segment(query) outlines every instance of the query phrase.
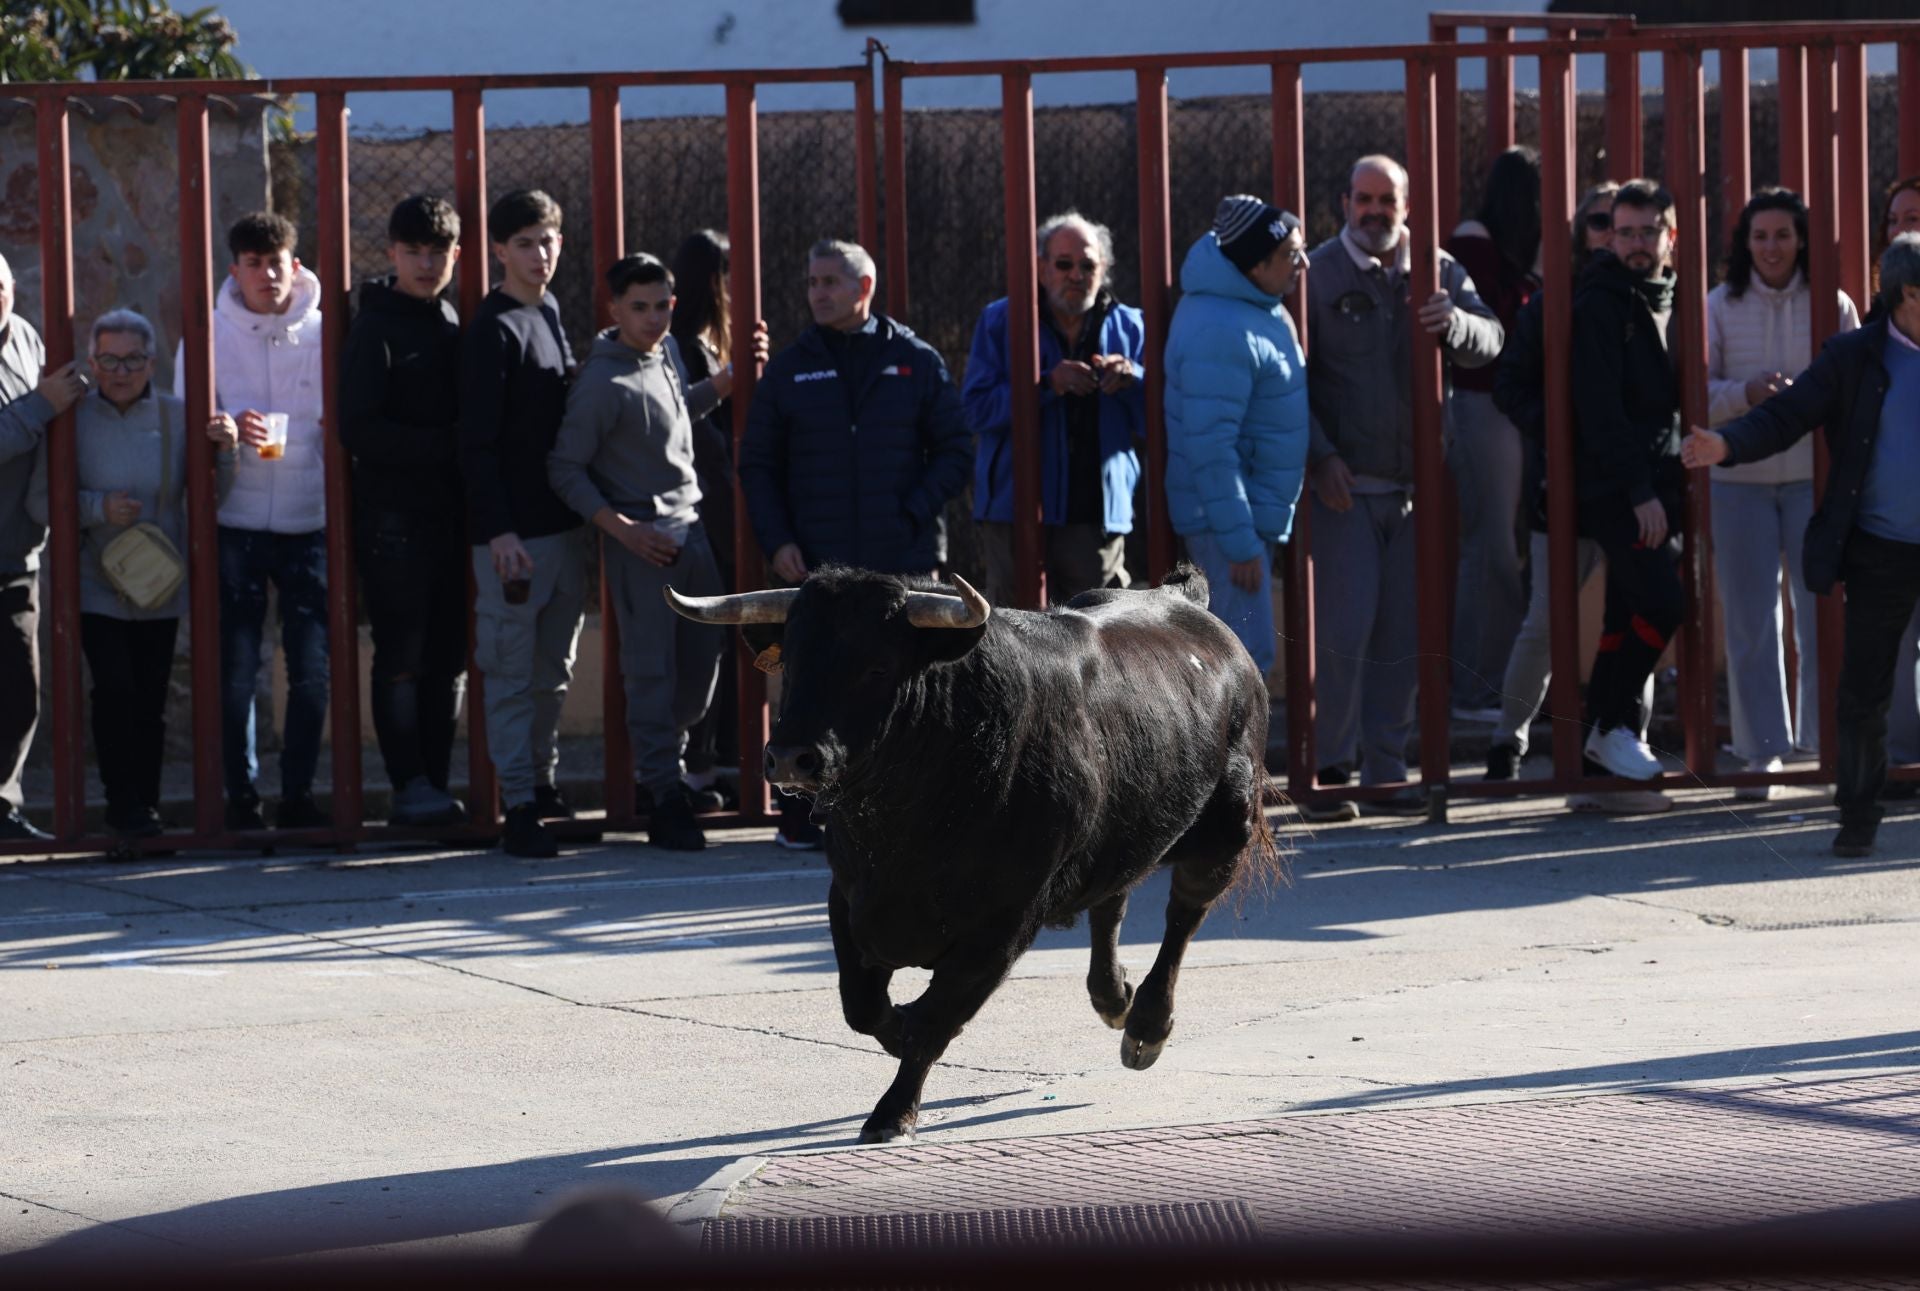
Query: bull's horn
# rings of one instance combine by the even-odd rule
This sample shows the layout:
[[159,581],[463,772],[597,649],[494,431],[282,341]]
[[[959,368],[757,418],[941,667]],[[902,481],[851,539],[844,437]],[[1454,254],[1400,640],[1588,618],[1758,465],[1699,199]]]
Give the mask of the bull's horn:
[[683,597],[668,585],[663,590],[669,605],[680,615],[694,621],[713,624],[741,624],[784,623],[800,589],[778,589],[709,597]]
[[986,598],[955,573],[951,577],[958,592],[957,596],[926,592],[911,592],[908,597],[907,612],[910,623],[917,627],[965,629],[979,627],[989,619],[991,608]]

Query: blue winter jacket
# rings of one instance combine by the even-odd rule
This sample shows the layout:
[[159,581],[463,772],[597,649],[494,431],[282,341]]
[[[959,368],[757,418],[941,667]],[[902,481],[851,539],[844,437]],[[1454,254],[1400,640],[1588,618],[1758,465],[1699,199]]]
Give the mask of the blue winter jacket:
[[[976,325],[961,394],[968,422],[977,437],[974,465],[974,519],[1010,523],[1013,518],[1013,455],[1011,443],[1011,387],[1007,337],[1007,298],[990,303]],[[1144,436],[1144,326],[1139,310],[1113,301],[1106,312],[1094,353],[1125,355],[1134,365],[1136,379],[1117,395],[1098,395],[1105,529],[1110,533],[1129,533],[1133,526],[1133,492],[1141,470],[1135,439]],[[1058,333],[1043,325],[1039,330],[1041,382],[1039,388],[1042,521],[1051,525],[1067,523],[1069,434],[1066,401],[1055,394],[1045,377],[1063,358]]]
[[833,562],[889,573],[929,572],[937,566],[936,517],[964,485],[971,445],[956,393],[938,353],[903,325],[877,315],[885,350],[862,390],[847,391],[816,325],[770,361],[755,387],[737,471],[756,538],[769,556],[789,542],[797,544],[809,568]]
[[1171,524],[1180,535],[1213,534],[1228,560],[1240,562],[1260,556],[1264,544],[1287,539],[1304,476],[1310,431],[1304,358],[1280,298],[1262,292],[1227,260],[1210,231],[1192,246],[1181,269],[1182,297],[1174,314],[1165,351],[1165,408],[1168,444],[1167,491]]

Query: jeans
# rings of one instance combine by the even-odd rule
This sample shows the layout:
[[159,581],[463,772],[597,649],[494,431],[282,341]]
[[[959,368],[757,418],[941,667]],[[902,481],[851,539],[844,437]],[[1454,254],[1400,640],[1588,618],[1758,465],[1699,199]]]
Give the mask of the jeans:
[[651,791],[656,804],[669,798],[680,782],[689,731],[711,704],[720,663],[731,635],[725,628],[691,621],[677,614],[665,600],[662,589],[669,585],[686,596],[718,595],[721,581],[702,526],[695,524],[673,563],[658,567],[611,541],[603,545],[605,567],[620,628],[620,657],[636,780]]
[[90,714],[96,761],[109,810],[116,813],[158,807],[164,753],[165,717],[179,619],[125,620],[102,615],[81,614],[81,645],[92,679]]
[[[1528,611],[1510,652],[1502,682],[1501,715],[1490,743],[1511,745],[1523,757],[1530,744],[1530,728],[1545,701],[1551,676],[1549,541],[1547,533],[1533,532],[1530,539],[1531,588]],[[1575,589],[1583,586],[1602,561],[1599,546],[1585,538],[1576,540]]]
[[1843,824],[1877,825],[1885,810],[1876,798],[1886,780],[1888,717],[1897,665],[1912,669],[1912,655],[1902,660],[1908,627],[1920,602],[1920,545],[1883,539],[1856,529],[1849,537],[1842,565],[1846,594],[1846,635],[1836,703],[1839,743],[1835,799]]
[[278,596],[282,645],[285,652],[288,684],[281,770],[283,799],[298,798],[311,791],[328,704],[329,666],[327,561],[325,533],[287,534],[223,527],[219,528],[223,762],[229,800],[254,799],[257,774],[255,700],[270,582]]
[[39,678],[37,574],[21,574],[0,584],[0,815],[16,814],[22,806],[20,780],[22,768],[37,724],[40,697]]
[[[1811,481],[1774,485],[1715,482],[1711,483],[1715,574],[1724,612],[1734,753],[1748,763],[1788,757],[1795,747],[1815,748],[1819,730],[1817,600],[1804,584],[1801,543],[1815,506]],[[1780,587],[1782,554],[1787,562],[1798,655],[1797,724],[1789,707]]]
[[475,580],[475,662],[482,677],[487,740],[504,804],[509,808],[532,802],[536,785],[552,785],[558,761],[557,730],[575,656],[585,603],[588,530],[581,528],[523,541],[534,563],[530,591],[522,604],[507,604],[487,546],[470,548]]
[[1520,431],[1493,405],[1490,393],[1456,389],[1452,396],[1453,435],[1446,458],[1457,485],[1461,534],[1453,634],[1452,667],[1453,703],[1462,708],[1487,708],[1499,702],[1498,687],[1529,604],[1522,568],[1520,543],[1523,447]]
[[1232,583],[1229,562],[1212,534],[1195,534],[1184,538],[1189,558],[1205,573],[1209,588],[1209,610],[1230,628],[1246,647],[1264,678],[1273,669],[1276,656],[1276,637],[1271,594],[1272,563],[1270,554],[1262,553],[1259,589],[1251,593],[1241,590]]
[[1920,696],[1917,684],[1920,680],[1920,606],[1907,625],[1896,661],[1892,706],[1888,720],[1888,752],[1894,762],[1905,764],[1920,762]]
[[1389,783],[1407,779],[1406,748],[1414,726],[1418,679],[1418,634],[1413,500],[1406,491],[1354,494],[1350,510],[1335,513],[1312,495],[1312,536],[1314,564],[1316,747],[1320,768],[1359,766],[1362,784]]
[[[1126,534],[1108,533],[1102,525],[1088,524],[1042,525],[1048,605],[1062,605],[1080,592],[1101,588],[1126,588],[1130,580],[1124,563]],[[975,526],[983,567],[983,594],[995,605],[1011,605],[1015,587],[1012,523],[981,521]]]
[[354,536],[360,583],[373,642],[369,700],[373,721],[390,781],[396,790],[421,777],[446,791],[452,746],[463,693],[468,634],[468,550],[457,525],[443,519],[390,511],[369,512],[357,516]]

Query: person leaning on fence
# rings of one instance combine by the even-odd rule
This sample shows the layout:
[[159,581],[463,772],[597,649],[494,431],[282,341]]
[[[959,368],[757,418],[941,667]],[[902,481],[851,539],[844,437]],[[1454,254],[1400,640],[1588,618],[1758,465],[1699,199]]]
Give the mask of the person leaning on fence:
[[[1316,578],[1314,596],[1318,778],[1323,785],[1345,785],[1357,764],[1362,784],[1392,783],[1407,778],[1406,749],[1414,724],[1418,651],[1414,508],[1411,329],[1416,324],[1437,337],[1449,369],[1490,364],[1502,349],[1504,332],[1462,266],[1443,250],[1437,254],[1441,289],[1416,303],[1410,299],[1411,250],[1406,225],[1407,172],[1389,156],[1367,156],[1355,163],[1342,202],[1345,226],[1310,254],[1308,393],[1312,416],[1310,458],[1312,549],[1316,568],[1331,575]],[[1392,815],[1425,812],[1425,796],[1411,788],[1371,805]],[[1322,799],[1303,808],[1312,820],[1352,819],[1359,811],[1352,801]]]
[[[1916,609],[1904,633],[1895,670],[1893,697],[1888,716],[1887,748],[1891,764],[1920,764],[1920,676],[1920,606]],[[1906,233],[1920,232],[1920,174],[1902,178],[1889,186],[1884,198],[1876,260],[1874,291],[1878,295],[1877,261],[1894,239]],[[1908,800],[1920,794],[1920,780],[1888,780],[1880,792],[1881,800]],[[1867,322],[1879,317],[1880,307],[1876,300],[1870,303]]]
[[[812,325],[770,361],[755,389],[739,461],[740,482],[755,535],[779,580],[794,585],[828,562],[891,573],[928,575],[938,564],[938,520],[945,504],[965,486],[973,453],[960,402],[939,353],[903,325],[872,309],[876,272],[870,253],[856,244],[827,238],[809,249],[806,273]],[[785,797],[777,843],[800,849],[821,845],[802,799]]]
[[1250,195],[1233,195],[1218,204],[1213,227],[1191,246],[1181,267],[1182,297],[1174,313],[1165,350],[1168,516],[1191,558],[1207,575],[1210,609],[1238,635],[1264,676],[1277,656],[1271,592],[1272,546],[1289,538],[1303,479],[1308,436],[1306,377],[1300,345],[1282,299],[1293,290],[1307,264],[1299,219]]
[[1825,427],[1830,462],[1825,496],[1806,530],[1803,563],[1808,589],[1822,595],[1844,582],[1846,627],[1836,706],[1839,741],[1835,802],[1842,822],[1832,850],[1843,858],[1870,855],[1884,808],[1877,799],[1887,775],[1887,716],[1906,628],[1920,600],[1920,414],[1920,233],[1895,238],[1879,260],[1878,319],[1827,341],[1813,364],[1788,386],[1717,432],[1694,427],[1683,450],[1688,467],[1757,461],[1788,450],[1816,427]]
[[451,754],[464,687],[468,610],[457,426],[460,335],[458,316],[444,296],[459,257],[459,217],[443,198],[416,195],[399,202],[387,221],[391,274],[364,282],[342,362],[339,433],[353,460],[354,552],[374,647],[369,696],[374,725],[393,791],[390,822],[418,827],[464,822],[465,809],[448,791]]
[[[165,740],[165,715],[179,623],[187,598],[184,559],[180,563],[181,580],[173,594],[151,605],[139,605],[110,577],[103,559],[109,545],[135,525],[156,527],[182,558],[187,551],[189,472],[184,404],[151,384],[156,335],[147,319],[130,310],[114,310],[93,321],[89,348],[96,389],[77,402],[74,433],[80,531],[80,637],[92,684],[89,706],[96,761],[106,800],[106,828],[125,839],[152,837],[164,827],[158,813]],[[201,431],[216,445],[216,499],[229,499],[236,477],[235,449],[240,432],[232,416],[218,412]],[[49,515],[48,474],[44,453],[32,479],[26,510],[43,526]]]
[[[1710,486],[1715,580],[1724,611],[1733,750],[1748,771],[1777,773],[1795,752],[1810,756],[1817,751],[1820,699],[1816,600],[1804,581],[1801,544],[1815,505],[1812,440],[1804,440],[1787,451],[1764,460],[1715,468]],[[1797,193],[1769,187],[1748,200],[1732,234],[1726,277],[1707,300],[1709,425],[1725,425],[1785,387],[1813,358],[1811,294],[1808,283],[1808,211]],[[1781,605],[1782,557],[1787,566],[1798,659],[1797,705],[1790,707]],[[1841,332],[1859,327],[1855,303],[1842,291],[1837,298]],[[1766,802],[1776,789],[1765,784],[1738,787],[1735,797]]]
[[[1452,695],[1455,718],[1497,722],[1500,694],[1497,689],[1525,614],[1527,595],[1522,559],[1524,452],[1521,434],[1492,401],[1497,364],[1454,371],[1447,461],[1458,491],[1461,536],[1453,631]],[[1533,148],[1514,146],[1494,160],[1476,216],[1457,227],[1445,246],[1470,276],[1510,339],[1518,312],[1539,288],[1541,211],[1539,159]]]
[[[1522,490],[1530,508],[1530,582],[1528,612],[1511,649],[1502,682],[1501,713],[1489,746],[1487,780],[1514,780],[1530,746],[1531,726],[1544,703],[1551,674],[1551,578],[1545,466],[1546,422],[1544,317],[1545,294],[1537,291],[1518,313],[1497,367],[1493,396],[1496,407],[1518,428],[1524,440],[1526,482]],[[1594,252],[1611,247],[1612,199],[1620,185],[1609,181],[1589,189],[1574,212],[1571,231],[1571,281],[1577,281]],[[1672,810],[1673,800],[1660,790],[1642,788],[1572,793],[1566,799],[1569,809],[1614,814],[1652,814]],[[1576,534],[1574,589],[1582,587],[1603,563],[1598,543]],[[1650,675],[1642,689],[1636,728],[1645,739],[1654,688]]]
[[489,238],[504,275],[475,313],[462,339],[460,391],[460,453],[475,592],[475,663],[482,677],[487,741],[506,811],[502,845],[509,854],[538,859],[558,855],[558,843],[542,821],[574,814],[556,786],[558,725],[584,615],[588,532],[548,483],[547,459],[564,416],[574,360],[554,297],[548,291],[562,248],[562,210],[545,192],[519,189],[495,201],[488,215]]
[[1683,618],[1685,606],[1678,565],[1687,480],[1679,462],[1679,386],[1669,347],[1677,276],[1671,263],[1676,234],[1673,202],[1666,190],[1649,180],[1634,180],[1613,197],[1613,248],[1595,254],[1575,287],[1570,368],[1579,531],[1599,544],[1607,562],[1605,613],[1598,649],[1588,683],[1586,756],[1602,772],[1644,781],[1658,776],[1662,766],[1635,725],[1643,687]]
[[619,624],[627,718],[637,778],[636,806],[649,816],[649,842],[670,850],[703,850],[707,840],[695,820],[695,798],[683,780],[688,734],[710,705],[729,633],[675,614],[662,593],[669,586],[684,596],[713,596],[722,593],[720,574],[698,510],[702,495],[694,463],[694,423],[732,392],[731,364],[698,383],[689,381],[676,340],[668,333],[674,309],[674,279],[664,264],[652,255],[634,254],[617,261],[606,273],[614,325],[598,335],[568,396],[566,414],[547,462],[550,481],[559,498],[613,539],[602,550]]
[[13,313],[15,286],[10,264],[0,256],[0,842],[48,842],[52,837],[29,822],[23,814],[20,776],[38,719],[40,690],[38,572],[46,535],[45,517],[35,519],[26,506],[29,484],[44,453],[43,439],[49,423],[79,398],[86,387],[73,362],[43,375],[45,349],[36,329]]
[[[1113,261],[1112,236],[1106,227],[1071,210],[1046,220],[1038,230],[1040,384],[1020,397],[1038,401],[1041,475],[1039,486],[1048,602],[1060,605],[1086,589],[1128,586],[1124,540],[1133,527],[1133,492],[1141,470],[1135,443],[1144,435],[1144,325],[1139,310],[1119,302],[1107,284]],[[1013,534],[1014,463],[1012,374],[1008,351],[1008,299],[989,303],[975,326],[962,392],[968,423],[975,434],[974,513],[984,572],[983,592],[994,604],[1011,604],[1015,589]]]
[[[282,794],[274,821],[278,828],[309,828],[329,823],[311,794],[327,710],[329,679],[322,331],[319,280],[294,257],[296,231],[291,221],[270,212],[245,215],[229,229],[230,271],[215,301],[213,336],[215,407],[234,413],[241,446],[232,489],[219,511],[223,760],[229,830],[254,830],[266,827],[257,786],[256,714],[269,586],[276,592],[287,672],[287,697],[281,761]],[[175,364],[175,395],[185,396],[184,341]]]

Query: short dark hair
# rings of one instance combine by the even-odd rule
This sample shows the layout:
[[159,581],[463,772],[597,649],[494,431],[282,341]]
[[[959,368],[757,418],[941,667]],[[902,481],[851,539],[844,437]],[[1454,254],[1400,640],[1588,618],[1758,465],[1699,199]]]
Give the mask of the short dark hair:
[[1730,297],[1737,298],[1744,295],[1750,286],[1754,269],[1753,255],[1749,243],[1754,219],[1758,214],[1769,211],[1783,212],[1789,215],[1797,233],[1799,245],[1795,267],[1803,276],[1808,272],[1809,252],[1809,210],[1798,194],[1784,187],[1767,187],[1756,191],[1742,209],[1730,238],[1729,254],[1725,279]]
[[282,250],[293,251],[297,240],[296,226],[285,217],[269,211],[255,211],[244,215],[230,227],[227,240],[231,256],[237,262],[243,254],[271,255]]
[[461,228],[459,216],[454,207],[442,198],[433,195],[417,194],[406,198],[394,206],[389,218],[387,229],[389,244],[404,243],[441,249],[449,249],[458,242]]
[[1674,200],[1668,189],[1656,180],[1645,178],[1636,178],[1622,185],[1614,195],[1611,208],[1616,211],[1623,206],[1656,210],[1669,229],[1677,228]]
[[494,243],[504,243],[527,228],[535,226],[550,226],[556,229],[562,228],[562,208],[544,190],[523,190],[509,192],[494,202],[488,213],[488,237]]
[[665,283],[670,295],[674,288],[674,278],[667,266],[656,257],[645,253],[634,253],[617,260],[606,272],[605,279],[610,295],[617,300],[633,286]]

